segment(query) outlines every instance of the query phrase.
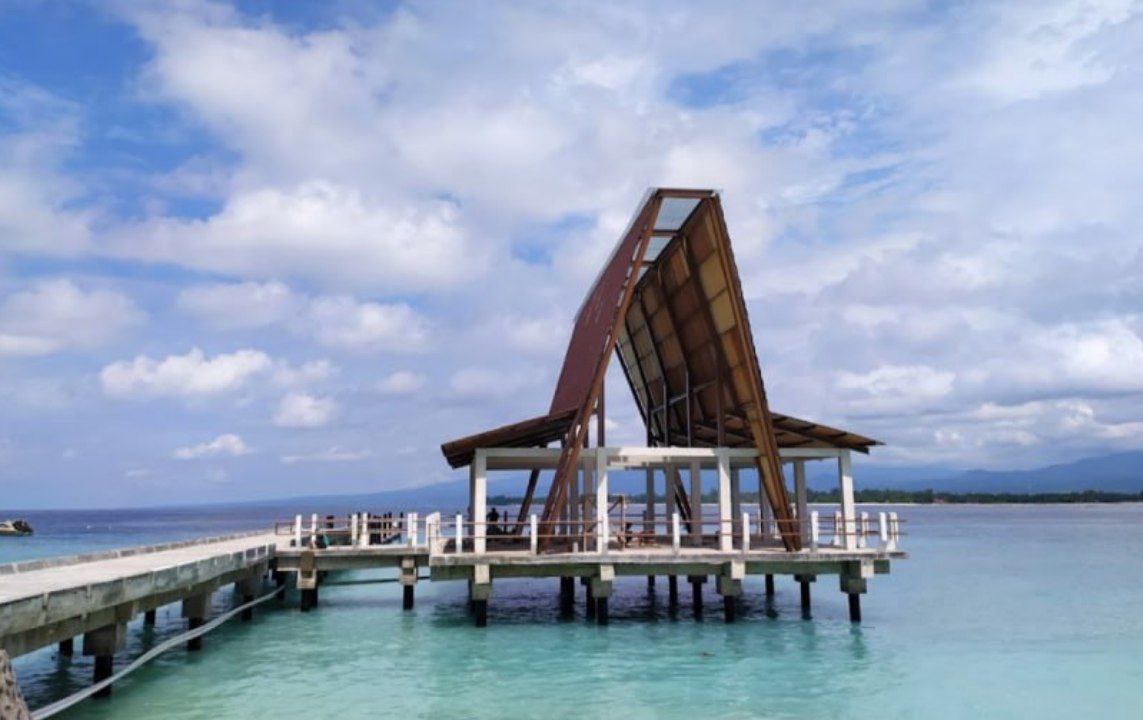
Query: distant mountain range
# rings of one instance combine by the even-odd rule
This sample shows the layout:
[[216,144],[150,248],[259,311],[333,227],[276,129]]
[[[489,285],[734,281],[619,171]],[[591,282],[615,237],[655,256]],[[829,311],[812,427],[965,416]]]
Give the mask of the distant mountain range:
[[[974,470],[957,472],[936,468],[881,467],[860,462],[855,463],[855,481],[858,488],[917,490],[928,489],[951,492],[1040,493],[1098,490],[1108,492],[1143,492],[1143,450],[1085,458],[1071,462],[1027,470],[1009,471]],[[467,505],[468,480],[459,480],[414,488],[391,490],[365,494],[298,497],[252,503],[260,505],[319,508],[331,512],[381,507],[410,509],[451,508],[459,510]],[[808,484],[815,489],[827,490],[836,487],[836,471],[832,463],[816,462],[808,466]],[[642,493],[645,486],[642,473],[626,472],[609,476],[612,493]],[[526,475],[490,479],[489,495],[518,497],[523,493]],[[536,494],[541,500],[547,488],[543,485]]]

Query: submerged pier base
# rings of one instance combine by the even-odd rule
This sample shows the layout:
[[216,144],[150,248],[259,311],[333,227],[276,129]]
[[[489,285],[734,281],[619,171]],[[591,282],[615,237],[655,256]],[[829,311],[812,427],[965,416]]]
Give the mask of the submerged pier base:
[[707,579],[705,575],[697,575],[695,576],[689,576],[688,579],[692,586],[692,607],[694,619],[702,621],[703,605],[702,585],[706,583]]
[[414,609],[414,590],[417,580],[417,573],[416,562],[414,558],[403,558],[401,562],[400,576],[399,581],[403,589],[403,595],[402,606],[405,611]]
[[74,654],[74,638],[67,638],[67,639],[60,641],[58,645],[58,653],[60,657],[64,657],[71,658]]
[[860,595],[867,591],[867,578],[872,577],[875,571],[873,562],[851,561],[846,563],[839,577],[840,590],[848,595],[849,620],[854,623],[861,623],[861,615]]
[[742,593],[742,580],[745,576],[745,564],[739,561],[731,561],[728,574],[721,574],[717,576],[716,585],[716,590],[723,598],[724,618],[725,622],[730,623],[736,620],[738,599]]
[[144,626],[149,627],[153,627],[156,623],[157,616],[157,612],[154,608],[144,613]]
[[816,580],[816,576],[812,575],[795,575],[795,580],[799,583],[800,591],[800,604],[803,617],[807,619],[811,618],[811,595],[810,584]]
[[678,580],[676,575],[668,575],[668,603],[669,609],[672,613],[677,610],[678,602]]
[[767,598],[775,596],[775,591],[774,578],[773,574],[765,574],[765,594]]
[[575,577],[560,577],[560,613],[562,617],[571,617],[574,613]]
[[[188,620],[188,629],[192,630],[202,626],[205,622],[205,618],[209,617],[211,606],[211,595],[207,591],[184,599],[182,605],[182,616]],[[200,651],[203,645],[203,639],[201,635],[187,641],[187,651]]]
[[602,565],[599,571],[599,575],[590,579],[588,588],[595,604],[595,617],[597,624],[604,626],[609,625],[609,598],[612,593],[614,570],[610,565]]
[[[98,683],[110,677],[113,673],[113,655],[124,647],[126,635],[126,625],[122,623],[115,623],[84,633],[82,655],[94,658],[93,683]],[[112,686],[109,685],[93,694],[94,698],[105,698],[111,695]]]

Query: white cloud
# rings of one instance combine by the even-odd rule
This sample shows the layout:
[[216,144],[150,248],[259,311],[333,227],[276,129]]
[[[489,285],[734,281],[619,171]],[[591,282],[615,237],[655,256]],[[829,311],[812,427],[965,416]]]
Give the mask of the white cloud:
[[272,363],[269,357],[261,351],[246,349],[209,358],[197,347],[183,355],[171,355],[159,361],[142,355],[130,361],[121,361],[109,364],[99,373],[103,389],[108,396],[119,398],[140,398],[170,396],[185,397],[217,395],[240,389],[253,377],[270,369]]
[[405,303],[361,302],[348,295],[327,295],[309,296],[294,292],[284,283],[274,281],[265,283],[249,282],[233,284],[217,283],[189,288],[180,294],[178,303],[181,308],[214,327],[231,330],[274,325],[280,325],[298,334],[311,336],[322,345],[354,350],[408,351],[424,348],[428,333],[428,321]]
[[313,181],[291,188],[266,187],[236,192],[220,213],[203,221],[156,217],[122,229],[108,248],[124,257],[157,262],[172,262],[187,267],[259,277],[312,277],[330,285],[383,286],[395,289],[420,289],[462,280],[476,261],[466,249],[456,209],[450,203],[435,201],[393,203],[367,197],[358,189],[321,181]]
[[426,377],[422,374],[406,370],[400,370],[390,374],[378,384],[377,388],[379,392],[386,395],[401,396],[413,394],[425,385]]
[[303,428],[312,428],[324,426],[331,420],[336,410],[336,404],[331,398],[321,397],[300,393],[292,393],[283,397],[273,418],[274,424],[282,427]]
[[246,329],[285,322],[296,316],[303,302],[283,283],[275,281],[266,283],[248,282],[232,284],[218,283],[187,288],[180,293],[177,302],[180,308],[220,328],[231,329]]
[[0,303],[0,355],[43,355],[67,349],[86,349],[106,343],[142,321],[144,314],[129,297],[119,292],[108,290],[84,291],[69,279],[39,280],[30,289],[10,295]]
[[293,389],[303,388],[326,380],[337,373],[337,368],[329,360],[318,360],[305,362],[296,366],[286,362],[278,362],[274,369],[272,378],[274,383],[281,387]]
[[177,448],[173,454],[175,458],[185,460],[225,456],[239,456],[248,454],[252,451],[238,435],[227,433],[218,436],[211,441],[205,443]]
[[400,351],[421,348],[424,344],[427,332],[425,321],[409,306],[402,304],[359,303],[348,297],[323,297],[315,299],[310,308],[310,320],[313,324],[316,339],[323,344],[353,349],[372,348]]
[[350,462],[362,460],[370,457],[371,453],[367,450],[351,451],[334,446],[327,449],[311,453],[283,454],[280,459],[285,464],[290,464],[310,462]]

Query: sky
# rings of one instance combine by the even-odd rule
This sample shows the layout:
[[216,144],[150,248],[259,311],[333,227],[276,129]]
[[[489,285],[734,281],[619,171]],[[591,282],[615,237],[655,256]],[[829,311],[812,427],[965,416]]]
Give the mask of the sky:
[[[575,309],[649,186],[720,189],[772,408],[883,439],[870,462],[905,468],[1024,468],[1143,446],[1143,7],[1138,2],[520,3],[0,2],[0,504],[14,508],[146,505],[406,488],[458,478],[438,452],[445,440],[546,412]],[[609,376],[609,443],[638,443],[644,434],[620,375]]]

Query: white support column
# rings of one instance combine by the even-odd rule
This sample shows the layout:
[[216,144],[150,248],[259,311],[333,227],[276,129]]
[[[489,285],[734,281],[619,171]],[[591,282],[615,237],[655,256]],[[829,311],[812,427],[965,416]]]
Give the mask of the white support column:
[[860,513],[860,517],[858,525],[858,531],[857,542],[859,548],[865,548],[867,545],[866,535],[868,531],[869,523],[869,513],[864,511]]
[[672,548],[676,553],[679,551],[681,542],[680,525],[680,517],[678,511],[672,513],[671,518]]
[[889,538],[888,517],[886,512],[883,511],[878,513],[878,524],[879,546],[882,549],[887,548]]
[[719,548],[721,552],[730,552],[733,548],[733,536],[731,498],[731,483],[730,460],[729,455],[724,451],[718,451],[717,456],[719,527],[718,526]]
[[702,546],[702,503],[701,480],[701,465],[696,461],[690,463],[690,499],[692,516],[691,531],[691,544],[695,546]]
[[295,517],[294,534],[294,546],[300,548],[302,545],[302,515],[297,513]]
[[805,460],[794,460],[794,467],[795,497],[797,519],[800,533],[801,546],[805,547],[808,543],[810,538],[810,529],[808,521],[808,496],[806,484]]
[[486,452],[482,447],[475,450],[471,467],[473,495],[472,500],[473,505],[474,549],[475,554],[484,554],[486,550],[486,514],[487,486],[486,469],[487,465]]
[[359,530],[358,525],[358,513],[352,513],[350,521],[350,546],[356,546],[358,541],[358,534]]
[[655,501],[655,494],[654,471],[649,465],[645,470],[645,485],[646,505],[644,513],[644,533],[653,537],[655,533],[655,514],[656,510]]
[[810,515],[810,548],[815,551],[818,549],[820,534],[820,520],[818,511],[812,511]]
[[895,512],[888,512],[889,533],[889,537],[886,549],[893,551],[897,550],[899,538],[899,525],[898,514]]
[[414,512],[408,512],[406,515],[406,534],[409,547],[416,547],[418,540],[418,514]]
[[838,458],[839,492],[845,540],[843,546],[847,549],[856,549],[857,545],[856,524],[856,518],[852,472],[851,456],[850,451],[846,450],[841,453]]
[[463,549],[463,540],[464,536],[463,527],[463,514],[457,513],[455,517],[455,552],[459,555]]
[[[740,468],[732,468],[730,472],[731,506],[731,517],[737,520],[745,516],[741,507],[740,478]],[[743,523],[742,528],[748,527],[746,523]]]
[[318,523],[318,516],[315,512],[311,515],[310,532],[310,540],[311,544],[316,544],[317,529]]
[[608,457],[607,448],[600,447],[596,449],[595,480],[596,484],[597,544],[597,551],[603,553],[607,551],[610,535],[608,508],[609,503],[608,496],[608,475],[607,471]]
[[533,555],[537,554],[538,550],[538,520],[537,515],[533,513],[530,516],[529,522],[530,526],[530,550]]
[[741,546],[743,551],[746,552],[750,550],[750,539],[751,533],[750,516],[748,512],[741,512],[742,538]]
[[677,468],[669,463],[664,465],[663,471],[664,481],[664,519],[667,526],[667,534],[670,534],[670,524],[672,516],[676,511],[676,504],[674,491]]

